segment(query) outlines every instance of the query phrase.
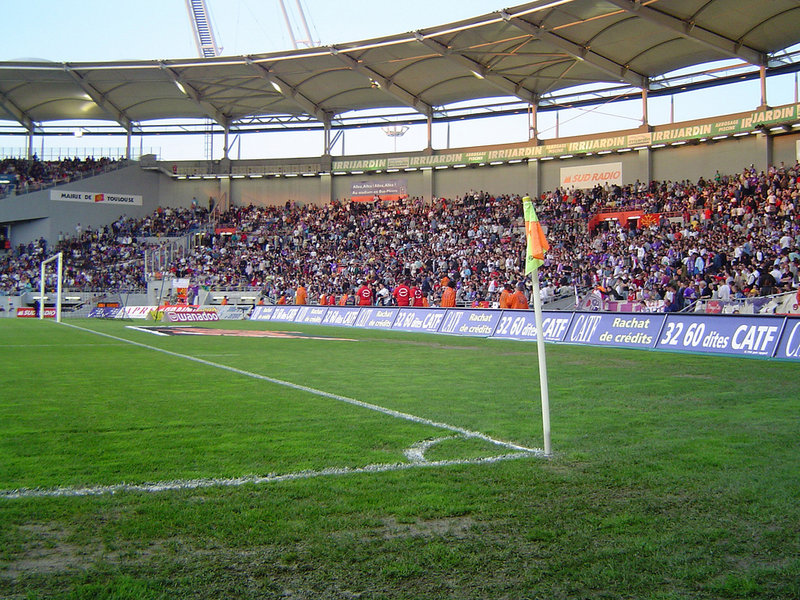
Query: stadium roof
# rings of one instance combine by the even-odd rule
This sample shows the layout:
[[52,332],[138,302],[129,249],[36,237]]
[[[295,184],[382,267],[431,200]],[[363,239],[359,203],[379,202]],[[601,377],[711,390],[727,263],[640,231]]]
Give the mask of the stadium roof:
[[614,82],[645,89],[653,88],[658,77],[675,70],[722,59],[736,59],[757,66],[768,66],[774,54],[800,41],[800,0],[540,0],[462,21],[408,33],[333,46],[266,54],[177,60],[70,63],[24,61],[0,62],[0,119],[15,121],[31,130],[36,123],[63,120],[106,120],[124,125],[160,119],[211,118],[224,127],[240,119],[273,115],[308,115],[325,122],[347,111],[403,107],[428,115],[451,103],[497,97],[512,97],[534,105],[555,91],[596,82]]

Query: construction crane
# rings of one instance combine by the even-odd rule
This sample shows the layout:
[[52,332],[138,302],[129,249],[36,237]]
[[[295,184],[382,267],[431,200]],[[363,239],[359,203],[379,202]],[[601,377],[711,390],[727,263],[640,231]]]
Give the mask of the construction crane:
[[[211,24],[210,15],[205,0],[186,0],[186,5],[189,15],[199,56],[203,58],[212,58],[220,55],[221,49],[217,44],[216,38]],[[205,158],[210,161],[213,157],[213,123],[212,119],[206,119],[205,146]]]
[[279,0],[286,27],[290,36],[294,49],[298,49],[300,43],[309,48],[319,44],[312,39],[306,16],[302,6],[300,0],[295,0],[297,15],[299,17],[302,28],[306,35],[306,39],[299,39],[295,34],[294,28],[291,22],[284,0]]
[[[218,45],[215,33],[211,23],[211,16],[205,0],[185,0],[193,32],[198,54],[201,58],[213,58],[221,55],[222,47]],[[291,19],[284,0],[279,0],[280,6],[288,32],[294,48],[298,48],[300,44],[310,47],[314,45],[306,16],[302,6],[300,0],[295,0],[296,12],[295,18],[299,20],[307,39],[298,39],[299,35],[295,34]],[[213,157],[213,120],[209,119],[206,122],[205,145],[205,158],[210,161]]]
[[186,5],[193,28],[193,31],[199,56],[205,58],[212,58],[220,55],[222,49],[217,44],[215,35],[211,25],[210,16],[205,0],[186,0]]

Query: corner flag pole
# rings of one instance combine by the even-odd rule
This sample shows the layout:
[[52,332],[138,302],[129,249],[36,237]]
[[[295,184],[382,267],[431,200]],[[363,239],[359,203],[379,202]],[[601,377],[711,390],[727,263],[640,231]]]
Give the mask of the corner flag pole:
[[522,198],[527,243],[525,269],[526,275],[530,274],[532,281],[532,290],[536,328],[543,424],[544,452],[546,456],[551,456],[551,445],[549,399],[542,314],[541,297],[538,276],[538,268],[544,263],[544,254],[550,247],[545,237],[531,199],[528,195]]
[[551,456],[551,439],[548,383],[543,328],[542,306],[538,276],[538,269],[535,269],[532,274],[532,281],[533,287],[532,291],[535,317],[540,382],[543,428],[544,452],[546,456]]

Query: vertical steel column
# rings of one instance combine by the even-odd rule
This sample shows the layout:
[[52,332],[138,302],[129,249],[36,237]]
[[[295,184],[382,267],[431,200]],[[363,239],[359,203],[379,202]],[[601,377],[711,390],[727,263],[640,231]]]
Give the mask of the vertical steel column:
[[642,120],[642,125],[647,127],[649,123],[648,102],[648,93],[647,88],[642,88],[642,111],[643,115]]

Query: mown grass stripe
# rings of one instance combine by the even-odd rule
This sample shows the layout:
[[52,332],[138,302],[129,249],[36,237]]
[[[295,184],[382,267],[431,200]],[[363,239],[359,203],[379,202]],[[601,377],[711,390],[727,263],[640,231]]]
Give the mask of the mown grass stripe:
[[194,356],[179,353],[105,333],[62,322],[61,324],[72,328],[175,357],[180,358],[223,370],[327,398],[346,403],[397,418],[454,432],[469,438],[479,439],[515,451],[532,453],[537,455],[544,456],[543,449],[530,448],[513,443],[493,438],[483,433],[409,414],[344,396],[305,386],[210,361]]

